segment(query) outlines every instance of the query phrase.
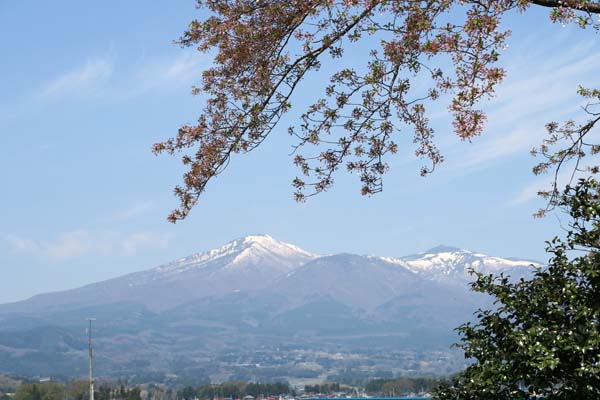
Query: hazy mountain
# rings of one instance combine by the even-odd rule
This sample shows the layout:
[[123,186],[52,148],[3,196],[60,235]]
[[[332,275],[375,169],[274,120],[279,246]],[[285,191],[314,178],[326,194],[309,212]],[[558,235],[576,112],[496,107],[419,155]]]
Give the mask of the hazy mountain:
[[501,258],[454,247],[438,246],[424,252],[398,259],[392,258],[382,258],[387,261],[395,263],[404,267],[426,279],[434,280],[461,285],[474,279],[471,270],[487,274],[496,274],[504,273],[514,278],[529,275],[532,270],[531,266],[541,264],[527,260],[520,260],[513,258]]
[[21,312],[33,312],[45,310],[62,310],[102,304],[107,304],[126,301],[145,305],[152,310],[163,310],[201,298],[236,291],[256,291],[266,287],[281,276],[291,271],[317,256],[292,245],[278,241],[267,235],[252,235],[233,241],[219,248],[189,256],[149,270],[130,274],[124,276],[66,291],[37,295],[25,301],[0,306],[0,312],[14,311]]
[[[432,362],[415,364],[413,349],[419,349],[418,357],[440,359],[439,351],[447,353],[455,334],[452,329],[470,317],[487,300],[468,291],[469,269],[490,273],[504,272],[518,277],[531,273],[531,262],[500,258],[455,248],[439,247],[409,257],[391,258],[345,254],[320,256],[264,235],[255,235],[236,240],[216,249],[192,255],[158,267],[67,291],[39,295],[22,302],[0,305],[0,371],[32,375],[55,373],[79,375],[85,368],[85,317],[97,318],[98,373],[113,376],[135,373],[174,372],[180,374],[215,374],[219,376],[270,379],[293,370],[300,376],[316,373],[326,374],[341,368],[357,368],[356,354],[368,354],[367,365],[425,372],[432,368]],[[322,369],[297,371],[296,366],[304,356],[309,365],[318,364]],[[445,369],[457,368],[455,358],[445,355]],[[314,353],[315,362],[308,355]],[[354,355],[341,357],[341,353]]]
[[316,297],[327,296],[340,303],[356,309],[371,311],[398,296],[410,297],[433,289],[437,289],[440,285],[423,279],[404,265],[387,261],[383,258],[363,256],[348,254],[340,254],[317,258],[294,270],[278,281],[273,291],[302,304]]

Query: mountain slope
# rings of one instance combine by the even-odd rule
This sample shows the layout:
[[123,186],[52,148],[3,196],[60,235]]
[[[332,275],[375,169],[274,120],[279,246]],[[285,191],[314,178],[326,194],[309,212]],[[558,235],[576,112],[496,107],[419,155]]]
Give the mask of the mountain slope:
[[121,302],[128,302],[142,304],[153,310],[163,310],[201,298],[225,294],[236,290],[247,291],[255,291],[264,288],[284,274],[288,273],[316,256],[293,245],[278,241],[267,235],[253,235],[232,241],[219,248],[189,256],[165,265],[67,291],[39,295],[22,302],[4,305],[0,305],[0,312],[40,312],[44,310],[62,310]]
[[468,272],[471,270],[485,274],[496,274],[505,273],[514,278],[526,277],[532,273],[532,266],[538,266],[542,264],[532,261],[496,257],[459,248],[444,246],[438,246],[424,252],[401,258],[382,258],[386,261],[395,263],[427,279],[456,284],[463,286],[475,278]]
[[[456,338],[453,328],[470,318],[477,308],[489,305],[484,297],[469,291],[469,267],[485,273],[506,272],[516,277],[531,272],[530,262],[495,257],[456,248],[438,247],[416,255],[400,258],[388,258],[347,254],[319,256],[265,235],[253,235],[230,242],[216,249],[192,255],[158,267],[63,292],[43,294],[22,302],[0,305],[0,372],[47,374],[49,370],[75,376],[85,370],[85,318],[96,317],[97,372],[105,376],[120,376],[135,373],[215,374],[233,379],[289,379],[291,371],[304,378],[314,373],[297,367],[298,363],[318,364],[323,376],[352,368],[395,368],[408,373],[432,373],[431,366],[443,362],[449,372],[463,366],[463,358],[447,349]],[[430,357],[431,363],[415,362]]]
[[405,268],[375,257],[361,256],[349,254],[340,254],[331,256],[320,257],[307,263],[279,280],[273,290],[278,293],[292,299],[297,303],[304,303],[315,297],[324,296],[356,309],[370,310],[400,294],[417,290],[422,280],[416,274]]

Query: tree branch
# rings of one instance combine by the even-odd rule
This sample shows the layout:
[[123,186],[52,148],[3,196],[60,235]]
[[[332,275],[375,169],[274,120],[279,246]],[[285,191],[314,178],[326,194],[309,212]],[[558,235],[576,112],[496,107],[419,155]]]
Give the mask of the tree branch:
[[562,7],[566,7],[595,14],[600,14],[600,3],[596,2],[592,2],[582,1],[575,4],[570,4],[576,2],[572,2],[561,0],[531,0],[530,2],[537,5],[552,8]]

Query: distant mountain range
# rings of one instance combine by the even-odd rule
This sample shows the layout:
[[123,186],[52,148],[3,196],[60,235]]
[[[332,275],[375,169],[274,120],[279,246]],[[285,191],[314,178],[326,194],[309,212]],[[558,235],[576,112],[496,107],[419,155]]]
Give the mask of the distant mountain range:
[[[488,300],[469,291],[470,269],[486,273],[505,273],[515,278],[531,274],[532,261],[500,258],[456,248],[440,246],[402,259],[347,254],[317,255],[265,235],[252,235],[233,241],[217,249],[192,255],[152,269],[61,292],[42,294],[20,302],[0,305],[0,371],[28,375],[62,375],[77,376],[85,374],[85,317],[96,317],[97,370],[104,376],[200,376],[217,380],[239,378],[264,380],[325,377],[350,371],[370,371],[376,375],[384,369],[416,373],[427,373],[437,366],[447,372],[460,367],[456,354],[448,357],[450,344],[456,339],[453,328],[467,320],[478,307],[486,305]],[[415,357],[425,361],[415,367]],[[450,357],[445,363],[439,364],[439,358]]]

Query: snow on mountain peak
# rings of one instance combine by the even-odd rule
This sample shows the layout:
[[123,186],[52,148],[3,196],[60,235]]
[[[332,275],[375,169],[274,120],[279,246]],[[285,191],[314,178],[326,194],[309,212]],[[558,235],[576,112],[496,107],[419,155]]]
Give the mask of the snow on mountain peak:
[[[260,282],[280,276],[291,274],[304,264],[321,256],[306,251],[292,244],[286,243],[264,234],[255,234],[239,238],[214,249],[189,256],[141,273],[131,274],[131,281],[135,286],[163,280],[176,280],[202,276],[209,280],[217,278],[237,282],[236,286],[253,281],[256,287]],[[399,258],[375,257],[385,262],[395,264],[399,267],[428,279],[461,282],[470,281],[473,277],[468,273],[472,269],[479,272],[497,274],[503,272],[514,275],[525,274],[532,270],[529,266],[539,264],[523,260],[505,259],[454,247],[440,246],[411,256]]]
[[278,243],[278,241],[274,239],[274,238],[267,234],[252,234],[254,235],[250,235],[240,238],[242,239],[238,239],[238,241],[242,241],[243,243],[250,244],[258,244],[268,246],[273,244],[274,243]]
[[286,266],[292,265],[297,266],[318,256],[306,251],[294,245],[276,240],[269,235],[261,234],[259,235],[250,235],[232,241],[218,248],[203,252],[194,254],[165,265],[157,267],[154,271],[163,275],[171,275],[188,270],[201,268],[218,261],[223,264],[222,268],[231,268],[244,264],[261,262],[262,263],[281,263]]
[[531,265],[540,265],[539,263],[523,260],[508,259],[490,256],[482,253],[476,253],[465,249],[443,246],[439,246],[415,255],[405,257],[397,261],[413,272],[421,274],[426,274],[438,279],[442,277],[459,276],[465,279],[471,279],[469,272],[471,269],[479,272],[496,274],[502,272],[511,273],[511,270],[521,273],[529,269]]
[[278,261],[286,261],[296,264],[305,262],[317,256],[304,250],[294,245],[277,240],[268,235],[262,235],[250,235],[237,240],[231,243],[236,243],[242,249],[230,264],[232,266],[244,262],[249,262],[265,260]]
[[455,247],[443,245],[439,245],[437,246],[432,248],[420,254],[428,254],[447,253],[468,252],[470,251],[463,249]]

